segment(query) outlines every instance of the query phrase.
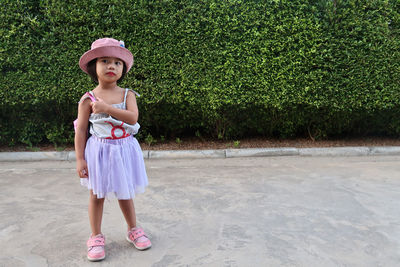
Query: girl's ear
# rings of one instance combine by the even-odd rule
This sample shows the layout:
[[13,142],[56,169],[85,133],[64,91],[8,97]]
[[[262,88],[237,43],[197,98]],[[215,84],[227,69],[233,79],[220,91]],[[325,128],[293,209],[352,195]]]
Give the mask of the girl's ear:
[[87,64],[87,70],[89,75],[95,83],[98,83],[97,73],[96,70],[96,66],[97,58],[96,58],[92,60]]
[[125,62],[123,62],[123,67],[122,76],[120,78],[117,82],[118,83],[122,82],[127,72],[127,68]]

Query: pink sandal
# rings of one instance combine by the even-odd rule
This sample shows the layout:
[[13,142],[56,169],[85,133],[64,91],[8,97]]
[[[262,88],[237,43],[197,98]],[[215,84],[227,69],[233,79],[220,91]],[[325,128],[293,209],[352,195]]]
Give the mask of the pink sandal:
[[142,228],[139,228],[135,227],[137,228],[132,228],[128,233],[126,238],[128,242],[132,243],[135,247],[135,248],[139,250],[143,250],[147,249],[151,247],[151,243],[147,236],[144,232]]
[[105,252],[104,248],[105,244],[105,239],[104,235],[100,234],[99,234],[95,236],[91,236],[87,242],[88,251],[87,253],[87,257],[89,261],[100,261],[104,259],[105,257]]

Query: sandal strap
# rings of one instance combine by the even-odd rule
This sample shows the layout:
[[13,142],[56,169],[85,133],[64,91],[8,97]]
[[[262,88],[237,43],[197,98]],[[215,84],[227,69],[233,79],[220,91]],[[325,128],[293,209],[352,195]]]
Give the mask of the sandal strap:
[[91,238],[87,241],[87,245],[88,247],[103,246],[105,245],[105,241],[104,238],[98,237],[96,238]]
[[139,238],[144,236],[144,237],[148,238],[147,237],[142,228],[137,228],[137,229],[129,231],[129,235],[131,236],[133,240],[135,240]]

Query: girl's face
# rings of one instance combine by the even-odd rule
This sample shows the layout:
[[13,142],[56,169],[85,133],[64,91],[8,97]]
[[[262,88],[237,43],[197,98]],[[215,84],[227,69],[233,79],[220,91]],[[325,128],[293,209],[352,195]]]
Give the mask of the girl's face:
[[99,81],[108,82],[115,82],[119,80],[121,78],[123,70],[123,61],[117,58],[111,57],[101,57],[103,58],[98,58],[96,62],[96,69],[97,77]]

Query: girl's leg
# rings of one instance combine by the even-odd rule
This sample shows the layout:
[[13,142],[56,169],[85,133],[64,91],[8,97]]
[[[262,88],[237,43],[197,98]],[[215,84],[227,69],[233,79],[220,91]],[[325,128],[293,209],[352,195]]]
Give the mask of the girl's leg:
[[96,195],[93,194],[92,190],[90,190],[89,209],[88,209],[90,224],[92,232],[92,235],[95,236],[99,234],[101,234],[101,227],[103,211],[104,203],[104,198],[100,199],[98,199]]
[[135,227],[136,227],[136,217],[134,205],[132,198],[128,200],[119,200],[119,205],[127,223],[128,227],[128,231]]
[[143,250],[147,249],[151,247],[151,242],[141,228],[136,228],[136,217],[134,205],[132,198],[128,200],[119,200],[119,204],[121,209],[123,213],[128,226],[128,233],[126,239],[131,243],[139,250]]

